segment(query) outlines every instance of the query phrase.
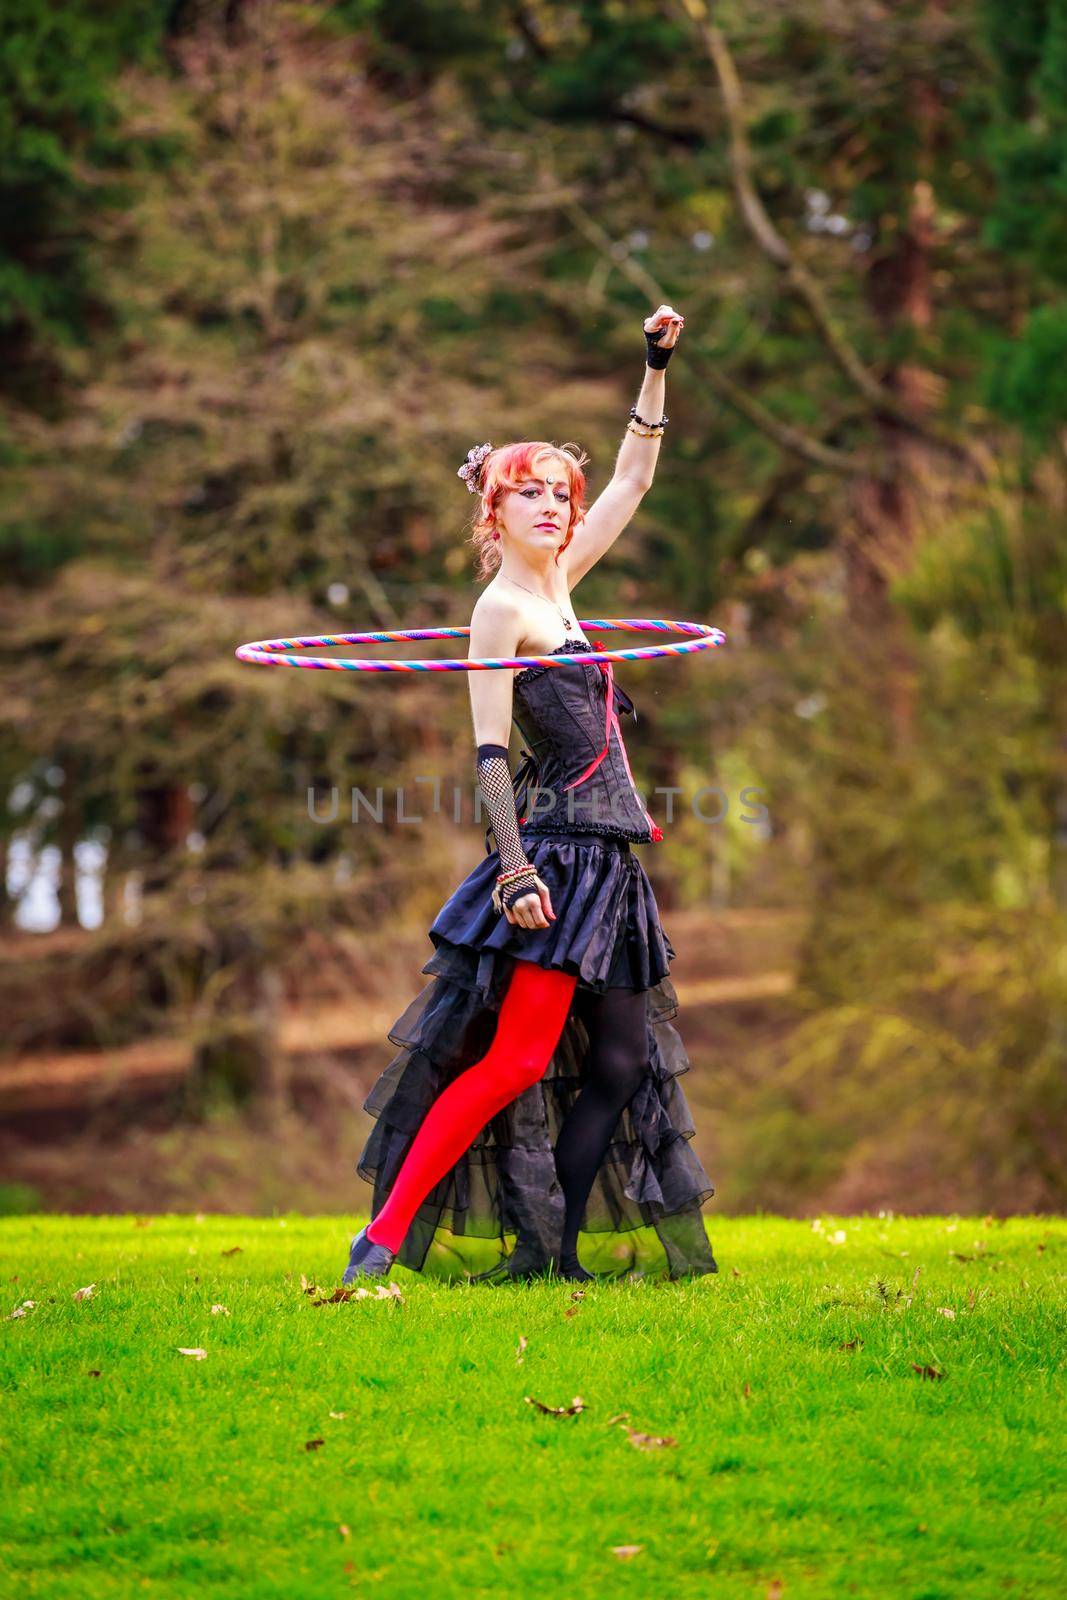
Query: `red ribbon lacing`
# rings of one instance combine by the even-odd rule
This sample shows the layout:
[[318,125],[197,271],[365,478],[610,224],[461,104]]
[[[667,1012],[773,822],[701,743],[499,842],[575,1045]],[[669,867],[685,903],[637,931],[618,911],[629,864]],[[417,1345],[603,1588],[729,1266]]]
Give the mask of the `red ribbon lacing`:
[[[614,704],[614,683],[611,663],[595,662],[606,677],[606,714],[604,747],[584,771],[576,778],[564,786],[565,791],[582,783],[596,770],[608,754],[612,727],[616,733],[629,780],[636,796],[637,792],[629,762],[625,744]],[[652,841],[657,842],[663,840],[663,833],[646,809],[642,808],[652,831]],[[594,641],[597,651],[604,648],[600,641]]]

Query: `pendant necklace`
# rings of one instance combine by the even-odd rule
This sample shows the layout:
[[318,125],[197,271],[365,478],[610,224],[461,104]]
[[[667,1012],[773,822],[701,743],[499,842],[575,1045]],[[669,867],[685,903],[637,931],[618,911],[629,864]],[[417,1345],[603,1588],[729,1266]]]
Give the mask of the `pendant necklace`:
[[557,610],[567,632],[571,632],[574,626],[572,622],[556,604],[547,597],[529,589],[508,576],[507,580],[515,584],[526,592],[530,593],[536,597],[541,599],[550,604]]

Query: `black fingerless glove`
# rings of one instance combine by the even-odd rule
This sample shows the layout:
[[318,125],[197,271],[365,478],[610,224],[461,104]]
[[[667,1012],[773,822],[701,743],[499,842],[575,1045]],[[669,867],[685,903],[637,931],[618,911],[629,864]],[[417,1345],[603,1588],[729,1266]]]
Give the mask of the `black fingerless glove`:
[[674,346],[665,349],[660,347],[658,341],[667,331],[669,324],[650,334],[646,329],[645,334],[647,348],[646,365],[651,368],[665,370],[673,353]]
[[480,744],[477,749],[477,773],[480,790],[491,825],[503,872],[526,867],[521,876],[494,888],[493,903],[498,911],[502,905],[510,908],[515,901],[535,888],[536,870],[526,856],[519,837],[518,822],[507,748],[497,744]]

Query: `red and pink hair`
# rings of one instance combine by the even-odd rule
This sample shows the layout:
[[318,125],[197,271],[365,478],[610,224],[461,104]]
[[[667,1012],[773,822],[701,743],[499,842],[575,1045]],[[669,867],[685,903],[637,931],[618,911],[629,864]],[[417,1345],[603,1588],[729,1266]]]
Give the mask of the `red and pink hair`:
[[486,579],[498,568],[501,557],[496,512],[501,500],[508,491],[518,488],[525,480],[536,477],[535,466],[542,456],[550,456],[561,463],[567,476],[570,499],[570,515],[565,537],[556,556],[557,562],[585,515],[584,497],[586,486],[584,467],[589,458],[582,448],[570,442],[559,446],[547,441],[525,441],[502,446],[492,451],[482,463],[480,504],[474,519],[471,539],[478,561],[477,577]]

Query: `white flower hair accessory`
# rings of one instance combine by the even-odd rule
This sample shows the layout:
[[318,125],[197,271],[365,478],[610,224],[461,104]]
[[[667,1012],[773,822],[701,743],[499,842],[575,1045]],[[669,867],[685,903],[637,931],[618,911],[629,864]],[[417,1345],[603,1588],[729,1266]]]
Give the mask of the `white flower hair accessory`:
[[486,442],[468,451],[466,463],[458,470],[457,475],[465,480],[469,492],[474,493],[480,492],[480,478],[482,466],[486,458],[494,448],[490,443]]

